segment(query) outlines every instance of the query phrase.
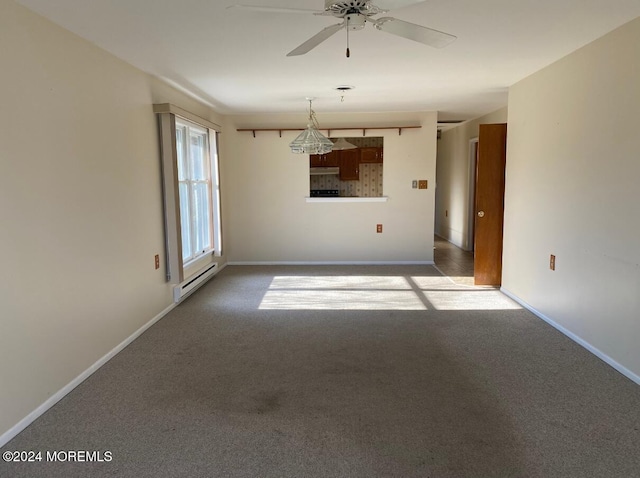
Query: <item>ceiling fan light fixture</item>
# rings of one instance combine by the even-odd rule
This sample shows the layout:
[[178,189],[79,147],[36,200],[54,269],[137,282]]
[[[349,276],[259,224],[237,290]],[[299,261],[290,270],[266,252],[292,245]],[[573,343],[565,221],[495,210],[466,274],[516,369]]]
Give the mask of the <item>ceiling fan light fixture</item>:
[[313,98],[306,98],[309,102],[309,120],[306,129],[292,141],[289,145],[292,153],[301,154],[325,154],[331,152],[334,147],[334,143],[322,134],[318,129],[318,125],[315,113],[312,108],[312,102]]

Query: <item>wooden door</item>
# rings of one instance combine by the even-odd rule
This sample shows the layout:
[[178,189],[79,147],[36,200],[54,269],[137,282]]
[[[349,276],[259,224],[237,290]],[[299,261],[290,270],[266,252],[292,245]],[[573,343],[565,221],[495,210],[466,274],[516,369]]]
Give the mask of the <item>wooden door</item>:
[[476,285],[490,285],[497,286],[501,285],[504,203],[507,124],[486,124],[480,126],[477,167],[476,174],[476,193],[474,259],[474,281]]

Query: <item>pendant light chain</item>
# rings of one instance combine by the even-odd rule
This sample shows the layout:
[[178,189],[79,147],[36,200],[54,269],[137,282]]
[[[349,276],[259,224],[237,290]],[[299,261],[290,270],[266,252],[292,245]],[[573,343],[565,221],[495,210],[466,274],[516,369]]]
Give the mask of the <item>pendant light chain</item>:
[[312,100],[309,100],[309,125],[312,125],[314,128],[319,129],[319,123],[318,123],[316,115],[312,108]]

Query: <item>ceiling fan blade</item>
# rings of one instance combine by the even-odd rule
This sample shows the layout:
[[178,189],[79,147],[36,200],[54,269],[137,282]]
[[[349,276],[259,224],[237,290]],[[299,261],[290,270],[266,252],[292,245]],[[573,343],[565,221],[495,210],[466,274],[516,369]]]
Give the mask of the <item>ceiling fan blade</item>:
[[419,42],[437,48],[441,48],[453,42],[457,37],[453,35],[436,30],[400,20],[390,17],[385,17],[373,21],[375,27],[379,30]]
[[226,7],[229,9],[248,10],[252,11],[274,13],[283,13],[306,14],[323,14],[324,12],[319,10],[301,9],[290,8],[272,7],[263,6],[247,5],[237,4]]
[[327,27],[293,50],[286,55],[288,56],[296,56],[305,54],[314,48],[334,34],[343,28],[345,24],[344,23],[337,24]]

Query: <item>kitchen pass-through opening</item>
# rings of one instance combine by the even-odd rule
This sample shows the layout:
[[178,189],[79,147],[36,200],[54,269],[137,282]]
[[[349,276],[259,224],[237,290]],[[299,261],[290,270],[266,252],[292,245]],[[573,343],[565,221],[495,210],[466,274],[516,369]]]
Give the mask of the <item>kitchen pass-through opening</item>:
[[[347,149],[335,149],[326,154],[310,155],[310,197],[383,197],[383,166],[384,162],[383,147],[383,137],[346,137],[346,141],[355,147]],[[330,138],[335,143],[339,138]]]

